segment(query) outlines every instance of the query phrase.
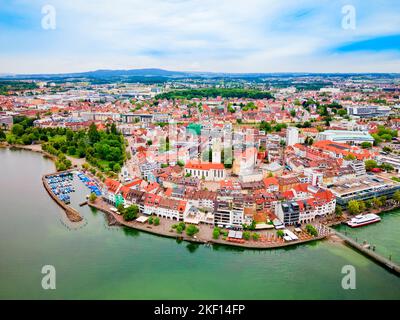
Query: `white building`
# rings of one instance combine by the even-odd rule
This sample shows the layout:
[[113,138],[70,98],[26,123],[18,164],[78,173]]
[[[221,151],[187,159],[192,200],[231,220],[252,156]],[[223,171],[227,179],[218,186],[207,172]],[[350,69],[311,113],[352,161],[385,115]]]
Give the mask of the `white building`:
[[289,127],[287,128],[286,137],[286,144],[287,146],[291,146],[295,144],[299,143],[299,135],[298,128],[296,127]]
[[144,198],[143,214],[150,215],[156,215],[160,217],[171,219],[179,221],[182,221],[186,215],[189,208],[187,202],[183,200],[179,200],[171,199],[159,196],[159,195],[147,193],[145,199]]
[[214,212],[214,224],[217,226],[221,226],[226,227],[231,226],[240,227],[244,222],[244,213],[243,202],[239,200],[235,199],[226,199],[217,202],[216,209]]
[[224,180],[226,176],[226,171],[224,165],[220,163],[213,163],[203,162],[191,161],[193,162],[188,162],[185,166],[184,170],[185,174],[189,174],[193,177],[200,178],[198,179],[203,179],[203,178],[207,181],[217,181]]
[[374,138],[366,131],[357,131],[337,130],[326,130],[326,131],[318,133],[317,138],[318,141],[327,140],[343,143],[349,143],[360,144],[363,142],[368,142],[372,143],[374,142]]

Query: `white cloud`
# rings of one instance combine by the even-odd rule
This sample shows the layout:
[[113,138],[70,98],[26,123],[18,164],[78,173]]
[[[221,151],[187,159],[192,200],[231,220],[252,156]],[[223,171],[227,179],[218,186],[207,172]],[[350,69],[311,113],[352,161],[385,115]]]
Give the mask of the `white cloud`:
[[[43,58],[36,56],[34,63],[30,57],[35,56],[34,52],[18,50],[12,55],[7,52],[1,55],[0,68],[8,72],[64,72],[89,70],[101,68],[123,68],[160,67],[169,69],[238,72],[319,71],[329,71],[341,69],[345,65],[349,72],[371,68],[375,71],[390,69],[399,72],[398,57],[395,53],[379,54],[380,61],[374,60],[376,53],[365,53],[332,55],[330,50],[342,44],[369,37],[400,33],[400,18],[399,5],[391,1],[385,1],[386,5],[378,5],[358,0],[353,1],[357,11],[357,28],[353,31],[341,29],[341,7],[349,1],[338,2],[311,0],[296,1],[260,0],[163,0],[134,1],[130,0],[90,0],[68,1],[54,0],[53,4],[57,11],[57,29],[49,44],[47,34],[38,34],[36,40],[43,52]],[[1,40],[8,38],[32,40],[32,30],[10,30]]]

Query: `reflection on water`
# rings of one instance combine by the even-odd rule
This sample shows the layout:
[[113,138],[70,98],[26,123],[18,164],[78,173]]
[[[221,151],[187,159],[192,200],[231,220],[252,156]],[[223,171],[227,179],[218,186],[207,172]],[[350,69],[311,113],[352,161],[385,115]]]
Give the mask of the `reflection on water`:
[[186,245],[187,250],[191,253],[193,253],[198,249],[200,245],[195,243],[190,243]]
[[132,237],[136,237],[140,236],[140,232],[138,230],[134,229],[124,226],[120,227],[122,228],[123,232],[126,236]]

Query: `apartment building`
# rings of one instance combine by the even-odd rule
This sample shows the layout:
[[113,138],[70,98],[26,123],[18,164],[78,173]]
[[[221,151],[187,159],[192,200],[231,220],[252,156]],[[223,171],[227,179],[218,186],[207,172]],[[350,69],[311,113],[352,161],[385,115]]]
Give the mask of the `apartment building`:
[[230,198],[226,197],[222,197],[217,200],[215,209],[214,214],[214,223],[216,226],[231,227],[241,227],[244,222],[244,212],[243,199],[240,197]]

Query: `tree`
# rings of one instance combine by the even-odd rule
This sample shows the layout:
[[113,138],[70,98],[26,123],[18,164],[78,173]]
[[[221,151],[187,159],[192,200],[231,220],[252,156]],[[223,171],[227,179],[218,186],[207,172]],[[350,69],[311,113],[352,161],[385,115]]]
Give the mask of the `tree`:
[[249,231],[244,231],[243,233],[243,237],[245,240],[249,240],[251,235]]
[[180,235],[183,231],[184,229],[185,231],[186,226],[184,222],[181,222],[177,225],[176,230]]
[[21,136],[24,132],[24,127],[20,124],[14,124],[11,131],[14,135]]
[[272,127],[270,123],[269,122],[261,121],[260,126],[260,130],[262,130],[266,132],[267,132],[267,133],[272,131]]
[[380,198],[379,196],[380,203],[381,201],[381,206],[385,206],[386,205],[387,197],[385,196],[381,196]]
[[378,165],[376,161],[374,160],[366,160],[365,163],[365,167],[367,171],[371,171],[373,169],[378,167]]
[[227,110],[231,113],[235,113],[236,109],[233,107],[231,106],[233,105],[228,105],[228,106]]
[[392,140],[392,135],[390,134],[384,134],[380,136],[381,138],[382,139],[386,141],[387,142],[393,141]]
[[183,167],[185,165],[183,161],[182,160],[178,160],[177,163],[178,166]]
[[117,207],[117,209],[120,214],[124,214],[125,210],[124,204],[122,203],[120,203]]
[[97,197],[98,196],[94,193],[91,193],[89,197],[89,201],[92,203],[96,201]]
[[186,234],[191,237],[192,236],[197,233],[199,232],[199,230],[196,226],[192,225],[189,225],[186,229]]
[[312,145],[314,141],[313,138],[312,138],[308,136],[307,136],[305,140],[305,144],[311,146]]
[[376,207],[376,209],[381,207],[382,205],[381,199],[380,198],[376,198],[376,197],[372,199],[372,202],[375,209]]
[[111,125],[111,131],[110,129],[111,133],[112,134],[117,135],[118,134],[117,130],[116,125],[117,124],[113,123]]
[[138,206],[136,205],[132,205],[125,209],[123,216],[123,217],[125,221],[131,221],[137,218],[137,217],[139,210]]
[[374,146],[378,146],[383,140],[380,136],[376,134],[372,134],[372,136],[374,139]]
[[1,129],[0,130],[0,141],[1,141],[6,139],[6,135],[4,131]]
[[389,164],[383,163],[383,164],[379,166],[382,170],[384,170],[388,172],[392,172],[394,169],[394,167],[393,166]]
[[368,142],[362,142],[361,145],[362,148],[365,149],[370,149],[372,146],[372,144]]
[[183,232],[183,229],[181,225],[178,225],[176,228],[176,232],[180,234]]
[[157,226],[160,224],[160,220],[159,217],[155,217],[154,220],[154,225]]
[[277,230],[276,235],[278,236],[276,237],[283,238],[284,236],[284,232],[281,230]]
[[337,205],[335,208],[335,212],[336,216],[340,217],[341,216],[343,215],[343,211],[341,206]]
[[76,148],[74,146],[70,146],[69,148],[68,146],[67,153],[70,155],[75,155],[76,153]]
[[149,217],[148,222],[150,225],[153,224],[154,221],[153,217]]
[[392,148],[391,148],[387,146],[385,146],[385,148],[384,146],[382,150],[385,152],[389,153],[393,151]]
[[348,204],[348,209],[349,213],[354,215],[355,214],[359,214],[360,212],[360,208],[359,204],[357,200],[350,200]]
[[359,208],[360,212],[364,212],[366,209],[366,205],[364,201],[360,200],[359,202],[358,200]]
[[121,169],[121,167],[119,163],[115,163],[113,167],[113,171],[117,173],[119,173]]
[[344,159],[349,161],[356,160],[356,159],[355,155],[351,154],[349,154],[345,156]]
[[257,233],[253,233],[252,236],[252,237],[254,241],[258,241],[260,237],[261,236]]
[[217,227],[215,227],[213,231],[213,239],[218,239],[220,235],[220,229]]
[[393,198],[396,202],[400,202],[400,190],[398,190],[394,193]]
[[95,124],[93,123],[92,123],[89,128],[88,133],[89,140],[92,145],[100,140],[100,135]]
[[310,224],[308,224],[307,223],[306,228],[307,233],[308,233],[313,236],[318,236],[318,232],[315,227]]

